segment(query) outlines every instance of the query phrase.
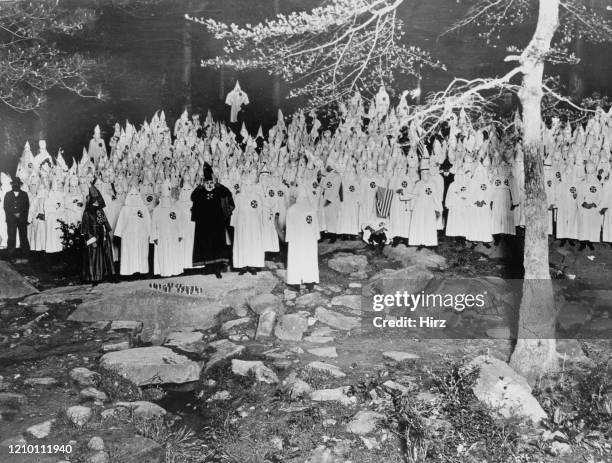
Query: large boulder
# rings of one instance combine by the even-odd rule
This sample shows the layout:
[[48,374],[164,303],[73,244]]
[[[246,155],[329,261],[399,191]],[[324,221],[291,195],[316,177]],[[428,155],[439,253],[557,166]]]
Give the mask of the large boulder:
[[20,298],[31,294],[38,293],[38,290],[32,285],[6,261],[0,260],[0,299],[11,298]]
[[277,339],[284,341],[301,341],[303,334],[308,328],[308,319],[299,314],[288,314],[281,316],[277,323],[274,332]]
[[413,265],[408,267],[396,270],[386,269],[372,276],[363,291],[363,295],[382,294],[394,294],[399,291],[401,294],[405,291],[411,294],[417,294],[424,290],[434,277],[433,273],[425,267],[420,265]]
[[364,272],[369,263],[366,256],[347,253],[338,253],[333,258],[328,261],[328,266],[332,269],[340,273],[347,274],[351,274],[357,272]]
[[[210,275],[196,275],[177,277],[160,280],[143,280],[113,284],[101,284],[92,289],[91,293],[94,297],[80,304],[68,319],[75,321],[88,322],[108,320],[127,320],[142,321],[144,326],[142,335],[143,341],[149,341],[157,331],[162,337],[171,332],[189,328],[204,330],[216,326],[218,314],[226,308],[244,305],[255,295],[270,292],[279,281],[269,272],[260,272],[256,275],[239,275],[235,273],[226,273],[221,281]],[[196,288],[194,295],[172,290],[167,292],[162,289],[156,289],[155,285],[170,285],[182,288]]]
[[408,247],[402,244],[395,247],[387,246],[383,251],[384,255],[389,258],[398,262],[400,262],[405,266],[419,265],[431,269],[444,269],[448,267],[446,260],[444,257],[428,249],[423,249],[417,250],[417,248],[413,246]]
[[184,356],[180,355],[165,347],[153,346],[106,353],[100,360],[100,366],[104,368],[115,372],[139,386],[151,384],[181,384],[199,380],[201,369],[200,365]]
[[262,293],[264,294],[259,294],[249,299],[248,304],[252,311],[260,315],[264,312],[271,310],[278,314],[281,314],[285,312],[284,306],[280,298],[274,294],[268,293]]
[[52,288],[30,296],[26,297],[23,302],[29,305],[56,304],[77,300],[86,301],[95,297],[92,293],[92,285],[72,285]]
[[547,417],[546,413],[531,393],[531,388],[526,379],[517,373],[506,363],[498,359],[486,356],[478,356],[467,365],[467,369],[478,369],[478,377],[473,387],[473,391],[478,400],[489,406],[496,412],[507,418],[514,416],[521,417],[536,424]]

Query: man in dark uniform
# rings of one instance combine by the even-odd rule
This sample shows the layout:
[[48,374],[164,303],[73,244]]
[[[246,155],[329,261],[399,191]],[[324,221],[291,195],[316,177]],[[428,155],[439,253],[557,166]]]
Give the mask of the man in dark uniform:
[[23,252],[29,250],[29,245],[27,233],[27,229],[29,206],[29,199],[27,193],[21,190],[22,183],[18,176],[11,182],[12,190],[6,193],[4,199],[4,209],[6,217],[8,239],[7,242],[7,251],[11,254],[15,251],[16,241],[16,234],[19,232],[20,248]]

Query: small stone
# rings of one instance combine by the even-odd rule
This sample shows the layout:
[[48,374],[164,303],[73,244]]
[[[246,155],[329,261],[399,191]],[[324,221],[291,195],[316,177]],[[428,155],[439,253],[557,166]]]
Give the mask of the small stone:
[[344,253],[337,253],[333,258],[328,261],[328,266],[332,269],[340,273],[347,274],[364,271],[368,264],[367,256]]
[[135,417],[147,420],[166,415],[166,410],[158,405],[151,402],[145,401],[135,401],[133,402],[118,402],[116,406],[130,409]]
[[382,385],[391,390],[399,392],[402,394],[407,394],[410,390],[411,389],[401,384],[391,380],[385,381]]
[[229,392],[225,390],[221,391],[219,391],[212,395],[209,400],[212,401],[222,401],[229,400],[231,397]]
[[353,282],[349,283],[349,288],[354,289],[358,289],[362,287],[362,284],[357,282]]
[[113,454],[117,462],[134,463],[140,462],[145,463],[164,463],[166,459],[165,450],[161,445],[150,439],[139,436],[135,436],[126,439],[122,439],[118,442],[114,442],[108,447],[112,447],[111,453]]
[[337,358],[338,356],[337,352],[335,347],[322,347],[320,348],[316,348],[308,349],[308,352],[314,355],[321,357],[333,358]]
[[86,459],[86,463],[109,463],[110,460],[108,454],[104,451],[96,451],[89,454]]
[[91,408],[83,406],[73,406],[66,409],[66,414],[68,418],[75,426],[79,428],[85,425],[89,420],[91,418],[92,412]]
[[216,350],[211,356],[205,366],[205,371],[226,360],[239,355],[245,350],[244,346],[234,344],[230,341],[223,339],[211,343],[208,345]]
[[364,436],[360,436],[361,441],[363,442],[365,447],[369,450],[376,449],[380,448],[380,446],[375,438],[372,438]]
[[109,409],[103,410],[101,413],[101,418],[104,420],[115,418],[117,417],[119,410],[118,408],[111,408]]
[[292,290],[285,289],[284,292],[284,300],[287,301],[293,301],[296,299],[297,295],[298,294],[294,291],[290,291]]
[[26,432],[30,435],[36,438],[41,439],[45,438],[50,434],[51,428],[54,420],[49,420],[44,422],[37,424],[27,428]]
[[305,368],[326,373],[333,377],[337,378],[341,378],[346,376],[346,374],[340,370],[340,368],[334,365],[318,361],[308,363]]
[[87,445],[88,448],[93,451],[104,451],[105,449],[105,445],[103,439],[97,436],[93,436],[89,441]]
[[569,444],[561,442],[556,441],[551,444],[550,453],[554,456],[562,456],[571,453],[571,447]]
[[276,320],[277,314],[273,309],[267,310],[260,314],[259,319],[257,330],[255,335],[255,339],[259,339],[271,337],[273,332]]
[[301,340],[304,332],[308,327],[308,323],[306,318],[297,314],[287,314],[281,316],[276,326],[274,332],[277,339],[284,341],[292,341],[296,342]]
[[95,372],[83,367],[78,367],[71,370],[70,375],[71,379],[77,383],[78,385],[82,387],[97,386],[101,378],[99,373]]
[[285,378],[281,384],[281,390],[285,393],[289,395],[292,400],[308,395],[312,390],[311,386],[304,381],[298,378],[296,373],[292,372],[287,378]]
[[79,396],[81,400],[91,400],[104,402],[108,400],[107,395],[103,392],[93,387],[89,387],[84,389],[80,392]]
[[347,431],[356,434],[361,435],[365,435],[370,433],[375,430],[378,422],[380,420],[385,417],[381,414],[373,411],[367,410],[363,410],[358,412],[348,424],[347,427]]
[[249,376],[250,374],[254,374],[257,381],[264,382],[269,384],[278,383],[279,380],[277,376],[272,370],[267,367],[260,361],[249,361],[234,359],[232,361],[232,373],[242,376]]
[[278,451],[282,451],[283,449],[283,439],[277,436],[276,437],[272,437],[270,440],[270,444],[272,448]]
[[102,351],[105,352],[113,352],[117,351],[126,350],[130,348],[130,346],[129,341],[121,341],[123,342],[114,343],[110,343],[102,345]]
[[338,402],[344,405],[351,405],[357,403],[357,398],[353,396],[349,397],[346,393],[351,389],[347,385],[346,387],[342,387],[330,389],[324,389],[312,391],[310,394],[310,400],[317,402]]
[[398,351],[387,351],[382,354],[384,358],[392,360],[399,362],[407,360],[412,360],[421,358],[418,355],[410,353]]
[[326,419],[325,418],[322,422],[322,425],[325,427],[329,427],[334,426],[337,424],[337,420],[330,418]]
[[241,317],[241,318],[230,320],[222,324],[220,330],[223,333],[227,333],[232,329],[238,326],[239,326],[250,323],[252,318],[248,317]]

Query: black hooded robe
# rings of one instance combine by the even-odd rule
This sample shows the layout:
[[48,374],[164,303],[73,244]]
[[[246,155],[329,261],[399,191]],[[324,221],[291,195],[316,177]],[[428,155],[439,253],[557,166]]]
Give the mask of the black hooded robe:
[[212,191],[208,191],[201,185],[192,192],[191,199],[193,203],[192,210],[192,220],[195,224],[193,259],[193,266],[199,266],[209,264],[227,262],[228,257],[226,237],[227,209],[234,206],[230,195],[228,200],[226,192],[217,185]]
[[[105,203],[99,191],[91,185],[81,224],[81,232],[84,238],[85,244],[85,248],[83,252],[83,277],[85,281],[98,282],[108,276],[114,275],[115,271],[112,250],[111,227],[103,210]],[[92,242],[95,237],[95,247]],[[98,205],[94,205],[97,200]]]

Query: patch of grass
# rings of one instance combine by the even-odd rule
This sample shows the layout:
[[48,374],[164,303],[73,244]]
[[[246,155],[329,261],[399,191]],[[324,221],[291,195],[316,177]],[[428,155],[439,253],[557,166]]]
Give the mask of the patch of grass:
[[608,362],[598,364],[589,368],[581,368],[577,366],[560,374],[546,376],[540,380],[534,389],[534,394],[548,414],[548,420],[547,425],[551,431],[561,431],[571,443],[579,443],[585,439],[608,439],[612,437],[612,367]]
[[194,432],[183,426],[168,426],[162,417],[158,418],[144,420],[134,419],[133,423],[138,434],[144,437],[154,440],[165,448],[166,452],[166,463],[198,463],[207,460],[214,452],[204,441],[196,436]]
[[101,369],[99,372],[101,376],[101,380],[98,387],[105,392],[111,401],[130,401],[143,400],[143,395],[141,389],[136,385],[121,376],[113,371],[106,369]]

